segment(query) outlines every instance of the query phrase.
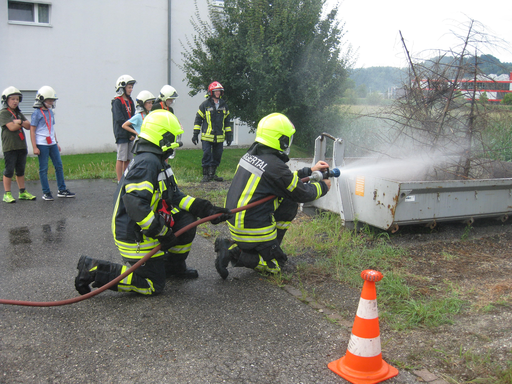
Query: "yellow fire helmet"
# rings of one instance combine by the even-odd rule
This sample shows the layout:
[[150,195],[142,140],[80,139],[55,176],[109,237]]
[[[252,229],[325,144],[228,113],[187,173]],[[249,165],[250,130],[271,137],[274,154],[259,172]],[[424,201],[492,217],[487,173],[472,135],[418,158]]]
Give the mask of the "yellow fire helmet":
[[255,141],[282,152],[289,154],[290,148],[293,140],[293,136],[296,130],[294,126],[291,122],[285,115],[278,113],[273,113],[262,118],[258,124],[257,128]]
[[155,110],[147,115],[147,116],[143,121],[141,128],[141,132],[139,136],[160,147],[163,152],[180,147],[182,145],[181,140],[181,136],[184,132],[179,121],[175,115],[168,111],[164,110]]

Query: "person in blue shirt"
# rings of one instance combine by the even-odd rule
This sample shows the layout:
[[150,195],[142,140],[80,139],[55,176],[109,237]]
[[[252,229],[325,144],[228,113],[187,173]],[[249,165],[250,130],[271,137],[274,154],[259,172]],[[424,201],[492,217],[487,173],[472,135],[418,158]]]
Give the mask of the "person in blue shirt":
[[55,131],[55,117],[53,111],[55,107],[55,103],[58,98],[53,88],[49,86],[43,86],[38,91],[36,95],[36,101],[33,106],[35,110],[31,118],[31,138],[34,154],[38,156],[39,166],[39,175],[43,192],[42,199],[48,201],[54,201],[48,181],[48,157],[52,160],[56,175],[58,190],[57,196],[60,198],[74,198],[76,195],[68,190],[65,183],[62,161],[60,156],[61,148],[58,143],[57,137]]
[[136,114],[122,125],[122,128],[134,134],[138,137],[141,129],[142,123],[144,119],[150,112],[152,108],[153,104],[155,100],[155,96],[150,92],[146,90],[142,90],[137,96],[136,101]]

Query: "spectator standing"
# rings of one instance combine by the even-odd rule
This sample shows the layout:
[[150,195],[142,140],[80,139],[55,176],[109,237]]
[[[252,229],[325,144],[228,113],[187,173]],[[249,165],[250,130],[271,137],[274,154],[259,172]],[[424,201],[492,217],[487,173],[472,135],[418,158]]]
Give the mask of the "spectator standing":
[[49,86],[43,86],[38,91],[36,95],[36,101],[34,104],[35,111],[32,115],[30,129],[33,152],[38,156],[39,166],[39,175],[43,193],[42,199],[48,201],[54,201],[48,181],[48,159],[51,158],[55,171],[58,189],[57,197],[62,198],[74,198],[76,194],[69,191],[66,186],[64,178],[63,166],[60,154],[61,148],[58,143],[57,136],[55,130],[55,118],[53,110],[57,99],[57,96],[53,88]]
[[28,154],[27,147],[26,136],[23,131],[23,128],[30,131],[30,124],[19,108],[19,104],[22,100],[22,94],[17,88],[10,86],[3,91],[1,96],[2,108],[0,111],[0,119],[2,146],[4,156],[5,166],[3,174],[3,180],[4,192],[3,201],[7,203],[15,203],[16,201],[11,193],[12,177],[16,171],[16,180],[19,190],[19,200],[36,200],[35,196],[26,191],[25,186],[25,170],[27,155]]
[[202,160],[203,174],[203,178],[200,182],[219,181],[223,181],[223,178],[216,176],[216,169],[220,164],[223,151],[223,142],[226,141],[227,146],[230,146],[233,140],[232,127],[228,105],[222,98],[224,91],[223,87],[219,82],[215,81],[209,85],[207,99],[200,105],[195,117],[194,126],[194,131],[192,141],[194,145],[198,144],[200,132],[201,138],[203,154]]
[[136,98],[137,107],[136,108],[136,114],[122,125],[122,128],[137,136],[140,134],[141,130],[142,123],[144,119],[150,112],[154,102],[155,98],[151,92],[144,90],[139,93]]
[[174,111],[172,107],[178,97],[177,90],[176,92],[175,88],[169,85],[164,85],[160,91],[158,98],[155,101],[152,107],[152,110],[162,109],[167,110],[174,114]]
[[131,96],[136,80],[129,75],[122,75],[117,79],[116,86],[116,96],[112,101],[113,130],[117,146],[117,151],[116,172],[118,183],[122,176],[133,156],[131,151],[135,137],[133,133],[122,128],[122,125],[135,114],[135,105]]

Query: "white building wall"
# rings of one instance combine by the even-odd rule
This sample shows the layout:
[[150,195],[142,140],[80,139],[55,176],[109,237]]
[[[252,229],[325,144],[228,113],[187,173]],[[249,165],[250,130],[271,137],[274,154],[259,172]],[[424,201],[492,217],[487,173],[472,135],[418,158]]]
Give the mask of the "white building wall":
[[[0,91],[11,85],[21,90],[36,90],[45,85],[50,85],[55,89],[59,98],[55,111],[57,135],[64,154],[116,151],[112,128],[111,101],[115,94],[115,82],[120,75],[129,74],[137,80],[132,95],[134,99],[139,92],[145,89],[151,91],[156,97],[163,85],[169,83],[177,89],[179,97],[174,109],[185,130],[183,140],[186,147],[193,147],[191,141],[194,118],[199,105],[204,99],[204,95],[190,96],[184,73],[179,69],[182,59],[182,42],[195,33],[190,21],[195,11],[192,1],[168,0],[51,0],[51,27],[10,24],[7,17],[7,0],[0,0],[0,43],[3,48],[0,60]],[[254,137],[245,126],[235,133],[235,144],[245,145],[251,143]],[[171,19],[170,42],[172,63],[168,65],[169,30],[167,25]],[[204,10],[203,18],[207,17],[206,0],[198,0],[199,9]],[[168,13],[169,5],[171,11],[170,18]]]

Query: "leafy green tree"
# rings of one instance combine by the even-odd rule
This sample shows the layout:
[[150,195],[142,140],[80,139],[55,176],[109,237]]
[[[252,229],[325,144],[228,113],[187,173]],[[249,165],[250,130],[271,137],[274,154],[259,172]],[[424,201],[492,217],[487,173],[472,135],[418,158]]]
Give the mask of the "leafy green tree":
[[480,95],[479,100],[480,104],[484,105],[489,103],[489,99],[487,94],[488,93],[484,92]]
[[501,101],[502,104],[507,105],[512,105],[512,93],[507,93],[503,98]]
[[205,90],[210,82],[215,80],[221,82],[225,89],[225,97],[233,114],[254,129],[261,118],[269,113],[278,112],[286,114],[297,128],[296,139],[303,146],[312,146],[314,137],[338,121],[338,109],[334,107],[339,101],[345,89],[345,82],[348,76],[347,68],[351,50],[342,51],[343,30],[337,18],[338,11],[336,7],[323,16],[324,0],[225,0],[223,10],[210,5],[209,22],[203,21],[197,13],[193,22],[196,34],[185,48],[183,68],[193,96]]

